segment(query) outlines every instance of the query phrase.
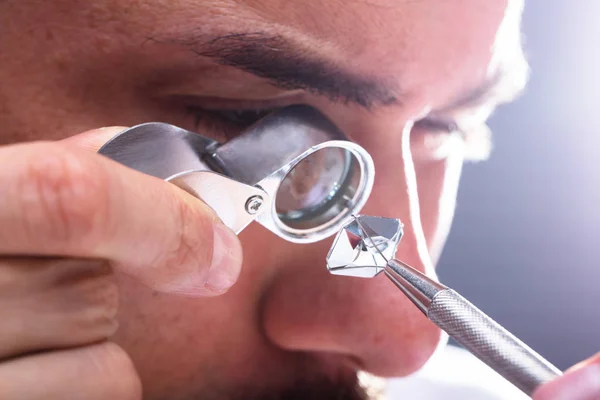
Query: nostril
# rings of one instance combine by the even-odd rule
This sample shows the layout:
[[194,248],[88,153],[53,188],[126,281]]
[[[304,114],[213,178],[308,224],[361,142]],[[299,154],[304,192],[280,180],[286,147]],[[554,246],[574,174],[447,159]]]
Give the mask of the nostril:
[[[432,323],[425,318],[420,312],[411,307],[410,309],[398,312],[402,315],[401,322],[405,323],[399,326],[396,331],[379,331],[374,327],[373,339],[368,339],[369,332],[365,332],[361,356],[362,368],[366,371],[382,377],[399,377],[408,375],[418,370],[429,360],[436,350],[446,343],[446,336]],[[384,309],[382,317],[386,315],[388,320],[382,323],[394,324],[391,309]]]

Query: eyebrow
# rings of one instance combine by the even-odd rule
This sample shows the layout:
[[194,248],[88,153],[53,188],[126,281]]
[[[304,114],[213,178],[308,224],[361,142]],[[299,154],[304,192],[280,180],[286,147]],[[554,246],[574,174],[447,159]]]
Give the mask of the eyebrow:
[[450,103],[436,110],[436,112],[445,113],[463,109],[473,109],[495,100],[494,96],[503,81],[504,75],[502,71],[496,73],[487,77],[476,86],[471,88],[452,100]]
[[284,90],[302,90],[327,97],[332,101],[355,104],[367,109],[382,105],[386,106],[399,103],[397,92],[390,85],[375,79],[350,72],[313,52],[301,48],[279,35],[273,35],[260,31],[255,32],[234,33],[218,36],[194,35],[190,38],[175,41],[188,48],[197,55],[211,59],[219,64],[233,67],[267,80],[273,85]]

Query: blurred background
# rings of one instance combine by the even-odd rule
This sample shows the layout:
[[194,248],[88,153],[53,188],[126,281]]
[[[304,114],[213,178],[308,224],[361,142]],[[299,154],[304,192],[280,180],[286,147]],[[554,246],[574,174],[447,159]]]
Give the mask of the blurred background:
[[466,165],[459,194],[455,222],[439,265],[440,279],[458,291],[559,367],[563,369],[600,351],[600,164],[600,133],[595,124],[600,116],[600,2],[593,0],[570,2],[558,0],[526,1],[523,25],[526,52],[531,68],[531,78],[526,92],[514,103],[503,107],[492,117],[490,125],[494,133],[494,149],[490,161]]

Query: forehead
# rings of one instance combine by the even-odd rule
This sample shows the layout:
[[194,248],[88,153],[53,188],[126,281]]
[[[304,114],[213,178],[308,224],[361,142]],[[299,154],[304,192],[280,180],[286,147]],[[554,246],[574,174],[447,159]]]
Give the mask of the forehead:
[[[41,47],[61,48],[51,57],[64,63],[83,62],[85,57],[107,64],[109,59],[125,60],[133,58],[138,69],[157,69],[165,64],[188,63],[195,67],[198,57],[165,54],[165,46],[144,46],[148,38],[186,38],[192,36],[228,35],[247,32],[257,32],[280,37],[344,70],[390,83],[404,99],[412,98],[411,104],[438,106],[484,81],[498,29],[503,19],[508,0],[198,0],[101,0],[90,2],[71,0],[39,1],[11,8],[11,19],[4,22],[16,26],[15,32],[19,33],[19,19],[35,24],[41,40],[36,41]],[[52,35],[40,31],[51,26]],[[126,70],[118,69],[124,76]]]
[[419,58],[435,60],[449,54],[478,52],[482,49],[489,49],[505,11],[506,0],[446,0],[442,1],[388,0],[303,0],[299,1],[279,0],[235,0],[235,4],[240,12],[252,17],[251,22],[263,22],[266,29],[279,25],[283,28],[292,30],[306,39],[332,46],[343,55],[345,61],[356,60],[359,64],[365,61],[376,62],[389,60],[408,61],[412,58]]

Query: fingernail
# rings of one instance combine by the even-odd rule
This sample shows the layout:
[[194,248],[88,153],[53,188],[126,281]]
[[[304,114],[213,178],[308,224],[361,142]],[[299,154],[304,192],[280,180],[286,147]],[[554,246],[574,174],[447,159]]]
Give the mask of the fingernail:
[[217,292],[223,292],[230,288],[237,280],[241,271],[242,253],[240,241],[233,231],[221,223],[215,223],[213,226],[214,231],[213,248],[213,256],[211,265],[206,276],[206,287],[210,290]]
[[595,400],[600,399],[600,364],[592,364],[587,366],[569,371],[564,375],[556,379],[541,386],[533,395],[533,400]]

